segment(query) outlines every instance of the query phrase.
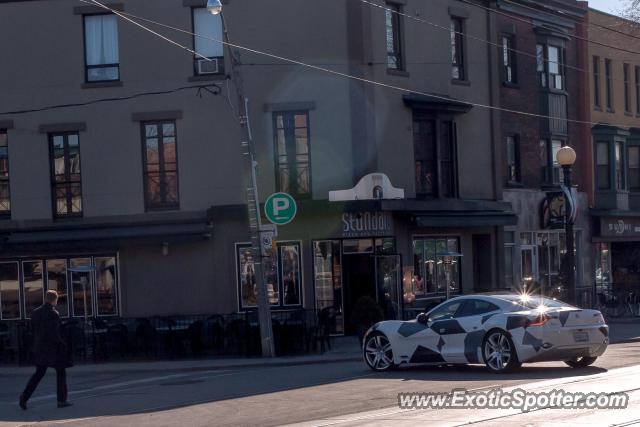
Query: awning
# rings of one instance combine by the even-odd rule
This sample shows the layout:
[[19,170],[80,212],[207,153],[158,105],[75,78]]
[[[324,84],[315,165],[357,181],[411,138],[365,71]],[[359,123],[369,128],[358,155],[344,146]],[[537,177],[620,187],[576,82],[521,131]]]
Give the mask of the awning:
[[183,243],[203,240],[211,238],[213,229],[211,219],[206,212],[190,213],[176,213],[172,212],[153,215],[138,215],[121,218],[86,218],[81,222],[37,221],[26,223],[12,221],[4,223],[0,233],[0,251],[14,254],[53,250],[114,249],[129,245],[142,245],[162,243]]
[[442,212],[435,214],[422,213],[414,215],[417,227],[439,227],[454,228],[494,226],[511,226],[517,224],[517,217],[514,213],[506,212],[453,212],[447,213]]
[[211,236],[211,229],[204,223],[197,223],[193,224],[168,224],[144,226],[133,226],[101,228],[71,229],[39,231],[17,232],[12,232],[5,236],[5,244],[28,244],[37,243],[60,242],[92,241],[101,240],[116,240],[154,238],[167,238],[179,236],[193,236],[201,238],[207,238]]
[[473,105],[471,104],[453,99],[446,96],[436,95],[427,95],[410,93],[412,94],[403,95],[403,102],[410,108],[418,110],[430,110],[453,113],[466,113],[472,109]]

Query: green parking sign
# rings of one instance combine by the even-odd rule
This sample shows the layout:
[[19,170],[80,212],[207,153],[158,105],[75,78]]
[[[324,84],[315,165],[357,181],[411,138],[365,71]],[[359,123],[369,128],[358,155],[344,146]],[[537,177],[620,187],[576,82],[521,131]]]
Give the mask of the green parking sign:
[[297,211],[297,206],[293,197],[286,193],[274,193],[266,201],[264,209],[267,219],[272,223],[278,225],[285,225],[291,222],[295,218]]

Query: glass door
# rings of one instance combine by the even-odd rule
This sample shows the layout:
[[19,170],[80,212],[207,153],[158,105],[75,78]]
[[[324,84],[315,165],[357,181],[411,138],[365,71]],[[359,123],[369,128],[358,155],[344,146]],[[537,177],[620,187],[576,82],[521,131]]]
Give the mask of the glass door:
[[317,241],[313,243],[314,259],[314,280],[316,307],[319,324],[331,335],[340,335],[344,334],[344,321],[342,275],[342,263],[340,241],[336,240],[326,240],[324,241]]
[[375,257],[375,272],[377,296],[378,305],[383,309],[385,320],[393,320],[400,319],[402,310],[400,294],[402,287],[402,281],[401,260],[400,255],[379,255]]

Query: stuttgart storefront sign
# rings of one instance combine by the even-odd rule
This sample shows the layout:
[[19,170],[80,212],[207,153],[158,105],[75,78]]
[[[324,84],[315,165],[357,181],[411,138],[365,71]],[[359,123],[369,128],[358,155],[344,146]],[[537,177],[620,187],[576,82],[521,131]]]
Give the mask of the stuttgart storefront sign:
[[393,227],[391,214],[387,212],[364,212],[352,213],[342,213],[342,237],[364,237],[387,236],[392,234]]
[[610,218],[601,218],[601,237],[636,237],[640,238],[640,218],[619,218],[614,217]]

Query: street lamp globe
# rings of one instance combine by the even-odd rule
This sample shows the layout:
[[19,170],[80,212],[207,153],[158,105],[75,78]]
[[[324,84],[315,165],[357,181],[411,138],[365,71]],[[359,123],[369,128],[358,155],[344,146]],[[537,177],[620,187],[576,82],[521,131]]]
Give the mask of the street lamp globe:
[[208,12],[213,15],[217,15],[221,13],[222,11],[222,5],[220,0],[209,0],[207,1],[207,5],[206,7]]
[[575,163],[576,159],[576,153],[574,149],[569,146],[564,146],[557,152],[556,159],[560,166],[566,166],[570,167]]

